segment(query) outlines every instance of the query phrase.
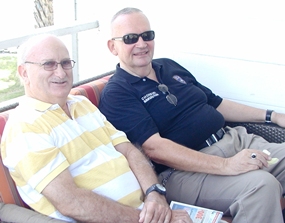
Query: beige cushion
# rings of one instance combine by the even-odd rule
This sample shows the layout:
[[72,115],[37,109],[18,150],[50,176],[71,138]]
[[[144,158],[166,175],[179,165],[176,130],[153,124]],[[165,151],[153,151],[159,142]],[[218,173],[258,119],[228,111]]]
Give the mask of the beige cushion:
[[18,206],[14,204],[8,204],[0,203],[0,220],[5,221],[3,222],[23,223],[23,222],[28,223],[63,223],[64,221],[53,219],[49,217],[23,207]]

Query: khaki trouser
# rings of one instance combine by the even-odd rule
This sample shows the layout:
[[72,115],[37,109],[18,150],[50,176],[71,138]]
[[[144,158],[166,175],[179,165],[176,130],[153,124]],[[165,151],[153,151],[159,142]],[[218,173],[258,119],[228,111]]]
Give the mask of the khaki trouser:
[[[285,181],[285,143],[279,144],[269,143],[259,136],[247,134],[245,128],[240,127],[234,128],[227,128],[227,132],[221,140],[209,147],[204,148],[200,151],[204,153],[215,155],[222,157],[231,157],[243,149],[248,148],[261,150],[266,149],[271,152],[271,156],[279,158],[279,162],[266,168],[249,172],[235,176],[223,176],[189,172],[181,171],[174,171],[166,183],[167,193],[167,199],[169,203],[172,200],[223,211],[225,216],[230,214],[233,218],[233,223],[283,223],[283,218],[280,203],[280,199],[283,193],[284,195]],[[167,176],[169,169],[159,175],[160,181]]]

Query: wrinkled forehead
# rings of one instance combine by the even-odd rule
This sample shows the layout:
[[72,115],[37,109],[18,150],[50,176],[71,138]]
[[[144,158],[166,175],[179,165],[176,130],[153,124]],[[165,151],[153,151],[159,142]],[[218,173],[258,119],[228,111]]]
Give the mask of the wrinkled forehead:
[[135,13],[121,15],[116,18],[113,22],[111,26],[112,36],[122,36],[126,34],[132,33],[136,33],[139,34],[146,31],[151,30],[150,24],[148,19],[147,18],[143,13],[139,12],[133,12]]

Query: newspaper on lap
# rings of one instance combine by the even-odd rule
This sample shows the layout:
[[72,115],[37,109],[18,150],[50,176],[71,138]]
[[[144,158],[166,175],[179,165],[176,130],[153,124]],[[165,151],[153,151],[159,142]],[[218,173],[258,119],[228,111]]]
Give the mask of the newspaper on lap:
[[221,223],[226,221],[221,220],[222,216],[223,216],[223,212],[215,210],[204,208],[187,204],[174,201],[172,201],[170,205],[170,207],[173,211],[174,210],[182,209],[187,211],[189,215],[193,222],[194,223]]

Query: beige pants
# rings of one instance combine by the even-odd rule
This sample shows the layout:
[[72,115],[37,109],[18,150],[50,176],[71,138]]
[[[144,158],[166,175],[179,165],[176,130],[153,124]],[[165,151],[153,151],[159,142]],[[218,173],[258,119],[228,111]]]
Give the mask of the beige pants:
[[[201,152],[222,157],[229,157],[233,156],[240,151],[246,148],[256,149],[261,150],[266,149],[271,152],[271,156],[279,158],[279,162],[267,168],[253,171],[235,176],[222,176],[180,171],[174,171],[166,183],[167,193],[167,199],[169,203],[172,200],[191,204],[221,211],[223,211],[225,216],[230,215],[234,218],[232,223],[283,223],[282,211],[280,204],[280,199],[283,193],[284,195],[285,181],[285,143],[279,144],[269,143],[259,136],[247,134],[245,128],[240,127],[229,128],[223,139],[209,147],[200,150]],[[167,176],[169,169],[159,175],[160,181]]]

